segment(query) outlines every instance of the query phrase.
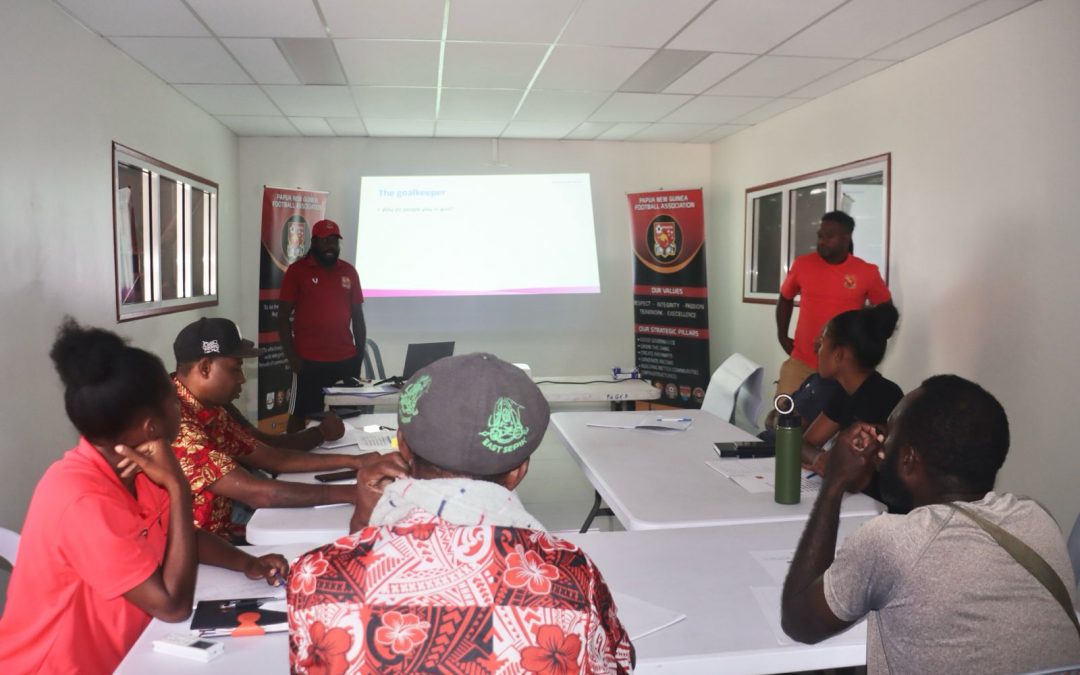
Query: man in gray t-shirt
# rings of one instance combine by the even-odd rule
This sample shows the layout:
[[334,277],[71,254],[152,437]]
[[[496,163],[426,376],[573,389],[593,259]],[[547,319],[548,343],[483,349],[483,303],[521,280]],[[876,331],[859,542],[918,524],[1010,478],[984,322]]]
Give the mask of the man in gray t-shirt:
[[[824,483],[798,547],[782,592],[782,621],[785,632],[799,641],[816,642],[842,631],[867,614],[867,663],[869,673],[1013,673],[1080,664],[1080,635],[1051,593],[972,519],[949,505],[958,503],[1023,541],[1046,561],[1072,594],[1071,565],[1059,527],[1036,502],[990,491],[1009,446],[1008,420],[998,401],[978,385],[953,375],[931,377],[899,403],[889,419],[887,437],[870,425],[858,423],[841,434],[834,445]],[[879,471],[884,499],[915,507],[908,515],[881,515],[857,530],[834,556],[840,504],[844,491],[863,490],[875,468]]]

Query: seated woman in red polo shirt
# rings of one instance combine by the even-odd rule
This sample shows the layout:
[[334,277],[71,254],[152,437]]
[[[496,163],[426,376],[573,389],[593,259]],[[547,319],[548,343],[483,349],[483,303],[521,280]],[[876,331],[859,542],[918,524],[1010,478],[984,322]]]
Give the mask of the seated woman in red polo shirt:
[[30,504],[0,626],[0,673],[111,673],[151,620],[181,621],[191,615],[197,563],[204,562],[244,572],[249,578],[278,582],[287,574],[287,563],[279,554],[255,558],[206,533],[194,531],[190,489],[170,446],[178,431],[179,407],[173,385],[160,359],[146,351],[128,346],[117,335],[100,329],[82,328],[68,318],[62,325],[50,355],[64,384],[67,415],[81,435],[78,445],[51,466],[39,482]]

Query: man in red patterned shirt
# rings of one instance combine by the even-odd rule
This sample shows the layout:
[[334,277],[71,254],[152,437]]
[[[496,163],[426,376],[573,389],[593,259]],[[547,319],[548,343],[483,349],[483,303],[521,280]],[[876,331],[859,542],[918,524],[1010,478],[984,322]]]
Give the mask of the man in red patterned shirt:
[[389,462],[395,466],[404,466],[404,461],[395,453],[384,457],[376,453],[357,455],[304,453],[326,440],[341,438],[345,429],[340,419],[330,416],[320,425],[295,434],[271,435],[260,432],[244,420],[230,403],[239,396],[245,379],[242,369],[243,358],[259,355],[251,340],[243,340],[234,322],[223,318],[202,318],[181,330],[173,344],[178,369],[173,379],[181,406],[181,428],[172,447],[191,486],[195,525],[237,543],[243,543],[244,527],[232,521],[233,500],[255,508],[307,506],[354,502],[357,493],[351,485],[305,484],[264,478],[247,469],[259,469],[273,473],[308,472],[341,469],[358,469],[372,463]]
[[396,471],[361,470],[351,534],[302,556],[293,566],[288,591],[291,669],[295,673],[474,672],[525,673],[627,673],[632,669],[634,651],[600,572],[577,546],[552,536],[524,509],[513,490],[526,475],[530,456],[539,444],[548,425],[549,407],[541,392],[523,371],[486,353],[443,358],[414,375],[402,392],[398,416],[398,441],[402,455],[412,463],[412,478],[401,478]]

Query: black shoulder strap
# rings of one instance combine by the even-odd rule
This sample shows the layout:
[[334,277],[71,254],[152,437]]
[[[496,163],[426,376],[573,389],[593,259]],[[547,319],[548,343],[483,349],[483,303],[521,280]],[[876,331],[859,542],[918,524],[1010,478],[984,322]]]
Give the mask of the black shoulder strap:
[[955,503],[949,503],[953,509],[967,516],[984,530],[1022,566],[1046,588],[1062,607],[1076,629],[1078,637],[1080,639],[1080,622],[1072,606],[1067,588],[1061,578],[1045,560],[1034,550],[1015,536],[966,507]]

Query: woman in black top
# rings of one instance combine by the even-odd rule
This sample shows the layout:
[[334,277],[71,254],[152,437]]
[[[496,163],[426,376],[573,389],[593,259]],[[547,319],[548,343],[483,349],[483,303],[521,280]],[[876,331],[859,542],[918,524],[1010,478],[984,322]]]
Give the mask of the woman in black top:
[[904,395],[900,387],[877,372],[876,368],[883,358],[887,341],[893,335],[898,319],[898,312],[892,303],[884,303],[877,306],[844,312],[831,319],[824,328],[817,344],[818,372],[821,378],[834,378],[840,385],[823,410],[812,422],[804,434],[802,452],[803,464],[820,473],[824,471],[826,457],[822,446],[839,431],[857,421],[875,424],[885,424],[891,411]]

